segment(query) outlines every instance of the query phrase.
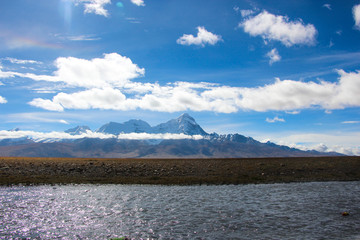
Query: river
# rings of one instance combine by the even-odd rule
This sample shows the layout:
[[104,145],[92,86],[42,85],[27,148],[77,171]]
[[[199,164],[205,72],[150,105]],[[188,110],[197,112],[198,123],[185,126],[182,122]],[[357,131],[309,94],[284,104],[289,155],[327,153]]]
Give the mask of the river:
[[[310,183],[264,184],[205,186],[166,186],[144,185],[57,185],[0,187],[0,239],[109,239],[117,237],[127,237],[131,239],[321,239],[360,239],[360,182],[312,182]],[[346,211],[348,216],[341,215]]]

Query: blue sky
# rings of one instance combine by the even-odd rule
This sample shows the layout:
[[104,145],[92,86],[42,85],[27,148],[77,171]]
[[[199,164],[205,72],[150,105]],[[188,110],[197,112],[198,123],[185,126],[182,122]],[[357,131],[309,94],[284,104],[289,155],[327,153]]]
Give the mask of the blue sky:
[[333,150],[349,154],[360,154],[360,22],[360,1],[303,1],[201,0],[195,1],[155,0],[39,0],[35,1],[15,0],[0,2],[0,113],[1,117],[0,130],[9,130],[17,127],[24,130],[41,132],[62,131],[77,125],[87,125],[93,130],[110,121],[122,122],[132,119],[142,119],[154,126],[188,111],[207,132],[238,133],[263,141],[270,140],[276,143],[307,149]]

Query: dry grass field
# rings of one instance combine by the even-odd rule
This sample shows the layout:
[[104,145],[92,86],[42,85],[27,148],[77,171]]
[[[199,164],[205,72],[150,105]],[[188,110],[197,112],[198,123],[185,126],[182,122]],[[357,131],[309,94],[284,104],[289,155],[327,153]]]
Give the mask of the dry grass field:
[[41,184],[79,184],[83,183],[104,184],[164,184],[168,185],[215,184],[235,184],[258,183],[293,182],[324,181],[360,181],[360,157],[345,157],[264,158],[244,159],[116,159],[76,158],[33,158],[11,157],[0,157],[0,185],[22,184],[26,185]]

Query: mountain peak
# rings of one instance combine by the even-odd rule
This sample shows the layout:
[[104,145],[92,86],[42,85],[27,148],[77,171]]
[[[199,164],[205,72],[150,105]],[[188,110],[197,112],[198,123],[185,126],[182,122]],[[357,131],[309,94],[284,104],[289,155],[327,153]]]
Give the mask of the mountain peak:
[[146,122],[142,120],[138,120],[132,119],[123,123],[110,122],[104,125],[97,130],[97,132],[112,134],[117,135],[121,133],[134,133],[132,132],[139,133],[145,132],[147,133],[151,133],[152,131],[151,126]]
[[188,113],[184,113],[180,115],[179,118],[189,118],[193,119]]
[[169,121],[165,123],[162,123],[152,128],[146,121],[140,120],[132,119],[123,123],[110,122],[104,125],[97,130],[97,132],[107,133],[117,135],[121,133],[166,133],[182,134],[181,133],[188,135],[200,135],[204,136],[208,135],[196,122],[193,117],[191,117],[188,113],[184,113],[177,118]]
[[15,132],[20,131],[20,128],[14,128],[8,131]]
[[88,126],[76,126],[76,127],[66,130],[65,133],[69,133],[71,135],[81,135],[82,133],[86,133],[86,131],[91,130]]
[[208,135],[196,122],[189,114],[185,113],[175,119],[173,119],[165,123],[160,124],[154,127],[154,132],[159,133],[175,133],[179,134],[182,133],[188,135],[201,135],[203,136]]
[[197,124],[194,118],[193,118],[187,113],[185,113],[181,115],[177,118],[178,122],[188,122],[195,125]]

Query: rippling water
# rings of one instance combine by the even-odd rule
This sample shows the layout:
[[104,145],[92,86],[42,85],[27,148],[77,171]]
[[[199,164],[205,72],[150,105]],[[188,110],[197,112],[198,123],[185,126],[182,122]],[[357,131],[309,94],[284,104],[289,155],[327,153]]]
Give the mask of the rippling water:
[[[0,187],[0,239],[107,239],[126,236],[132,239],[360,239],[360,182],[319,182],[317,183],[267,184],[263,185],[193,186],[154,186],[132,185],[70,185],[64,186]],[[342,211],[348,211],[350,216],[341,216]]]

